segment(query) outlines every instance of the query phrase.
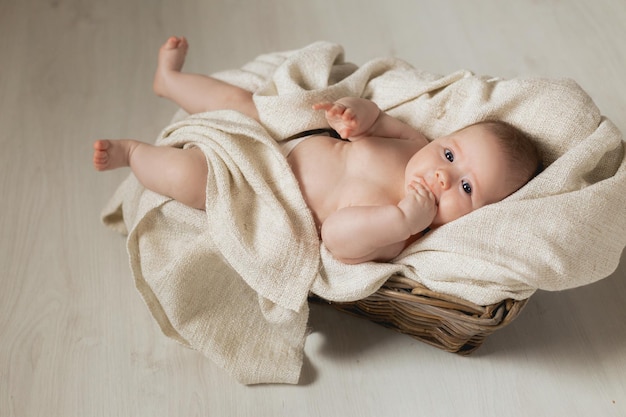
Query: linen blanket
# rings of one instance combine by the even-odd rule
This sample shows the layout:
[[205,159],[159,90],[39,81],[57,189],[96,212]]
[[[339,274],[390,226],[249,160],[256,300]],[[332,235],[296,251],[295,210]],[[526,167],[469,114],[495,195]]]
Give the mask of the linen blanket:
[[[345,62],[342,46],[320,41],[299,50],[261,55],[240,69],[217,73],[216,77],[253,91],[261,123],[229,110],[186,116],[180,111],[156,141],[162,146],[198,146],[206,155],[208,167],[206,212],[195,210],[142,188],[130,174],[103,210],[103,222],[128,236],[127,247],[136,285],[165,335],[200,351],[245,384],[268,382],[297,383],[300,374],[308,313],[307,296],[311,291],[328,300],[349,301],[365,297],[376,291],[391,275],[399,274],[417,281],[434,290],[486,305],[508,298],[525,299],[538,289],[561,290],[588,284],[611,274],[617,266],[626,240],[626,170],[623,139],[615,125],[602,116],[588,95],[574,81],[535,78],[503,79],[475,75],[465,70],[444,76],[428,73],[395,58],[376,59],[359,66]],[[312,217],[304,202],[295,179],[275,142],[305,130],[327,127],[323,112],[311,111],[312,103],[355,95],[372,99],[385,111],[418,128],[432,139],[484,118],[500,119],[522,128],[538,141],[548,169],[504,201],[480,209],[436,230],[410,246],[392,262],[348,265],[335,261],[318,239]]]

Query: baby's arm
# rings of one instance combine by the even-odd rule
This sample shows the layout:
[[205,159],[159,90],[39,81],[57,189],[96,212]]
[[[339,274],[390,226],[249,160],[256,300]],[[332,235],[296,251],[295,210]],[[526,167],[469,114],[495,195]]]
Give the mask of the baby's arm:
[[383,137],[413,140],[419,141],[422,145],[426,145],[428,141],[425,136],[415,129],[405,123],[382,112],[378,106],[370,100],[354,97],[345,97],[333,103],[326,102],[317,104],[312,107],[317,110],[325,110],[327,120],[330,126],[338,132],[342,138],[354,141],[364,137]]
[[395,258],[404,248],[407,240],[412,236],[424,230],[433,222],[437,209],[434,196],[423,182],[416,182],[411,184],[404,199],[396,205],[364,206],[352,206],[341,209],[330,215],[322,225],[322,240],[334,257],[346,263],[359,263],[369,261],[385,261]]

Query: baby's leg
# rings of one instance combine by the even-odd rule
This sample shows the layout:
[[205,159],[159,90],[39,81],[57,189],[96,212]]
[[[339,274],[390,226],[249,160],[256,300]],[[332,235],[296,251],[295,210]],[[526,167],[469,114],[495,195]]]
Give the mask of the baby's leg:
[[236,110],[258,120],[258,113],[252,99],[252,93],[248,91],[205,75],[181,72],[188,48],[188,44],[185,38],[170,37],[162,46],[159,51],[158,64],[153,85],[154,92],[158,95],[172,100],[190,114],[214,110],[229,109]]
[[109,170],[128,166],[140,182],[146,188],[158,193],[172,198],[193,208],[205,209],[206,181],[208,170],[205,157],[201,150],[197,148],[183,149],[168,147],[157,146],[133,140],[99,140],[94,143],[94,155],[93,159],[94,167],[100,171]]

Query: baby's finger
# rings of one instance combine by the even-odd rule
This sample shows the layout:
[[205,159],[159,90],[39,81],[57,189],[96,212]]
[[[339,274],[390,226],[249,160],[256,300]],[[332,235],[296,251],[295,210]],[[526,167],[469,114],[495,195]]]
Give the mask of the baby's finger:
[[417,193],[421,193],[419,192],[426,190],[424,189],[428,189],[423,182],[418,179],[419,180],[414,180],[409,183],[409,187],[407,187]]
[[342,139],[348,139],[350,136],[351,131],[347,128],[341,128],[343,129],[339,129],[338,133]]
[[331,107],[328,109],[326,109],[327,113],[331,116],[335,117],[339,116],[343,116],[346,111],[346,107],[342,105],[337,103],[333,103]]
[[415,191],[414,190],[415,193],[423,198],[436,202],[435,196],[434,195],[431,190],[426,184],[423,180],[419,179],[420,180],[414,181],[411,183],[412,187]]
[[432,190],[431,189],[423,178],[419,177],[417,180],[418,184],[430,194],[432,194]]
[[334,104],[335,103],[329,102],[319,102],[321,103],[316,103],[312,105],[312,108],[315,110],[327,110],[331,109]]
[[345,121],[350,121],[350,122],[354,121],[356,116],[354,112],[351,108],[345,108],[345,110],[342,114],[342,119]]

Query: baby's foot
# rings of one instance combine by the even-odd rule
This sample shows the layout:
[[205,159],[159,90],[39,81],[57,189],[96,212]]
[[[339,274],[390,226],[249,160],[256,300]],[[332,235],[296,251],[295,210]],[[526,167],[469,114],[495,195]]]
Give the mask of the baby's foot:
[[93,144],[94,149],[93,160],[94,168],[99,171],[111,170],[116,168],[129,166],[129,156],[133,146],[132,141],[124,140],[98,140]]
[[180,38],[172,36],[159,48],[158,63],[153,84],[153,91],[159,96],[167,96],[168,91],[167,86],[167,77],[173,72],[180,72],[183,66],[188,48],[188,43],[185,37],[180,37]]

